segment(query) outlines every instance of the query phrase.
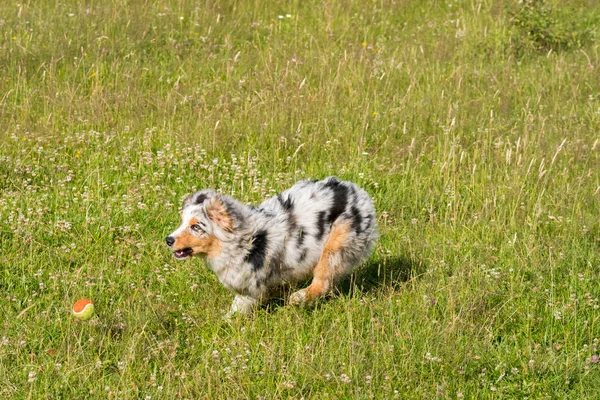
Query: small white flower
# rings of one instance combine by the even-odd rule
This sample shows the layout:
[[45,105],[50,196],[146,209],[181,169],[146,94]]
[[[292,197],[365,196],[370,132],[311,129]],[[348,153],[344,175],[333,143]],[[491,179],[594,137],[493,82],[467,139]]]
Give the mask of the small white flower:
[[554,316],[556,320],[560,320],[562,317],[562,313],[560,311],[556,310],[554,313]]

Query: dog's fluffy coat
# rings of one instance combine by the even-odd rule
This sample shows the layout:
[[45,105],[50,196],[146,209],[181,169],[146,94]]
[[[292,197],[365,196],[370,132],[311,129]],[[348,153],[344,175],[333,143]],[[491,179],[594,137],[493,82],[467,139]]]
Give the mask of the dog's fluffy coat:
[[335,280],[348,274],[369,255],[378,237],[374,206],[368,194],[351,182],[341,181],[333,176],[320,181],[299,181],[293,187],[255,207],[244,205],[233,199],[210,190],[202,190],[187,197],[182,206],[182,225],[167,238],[167,243],[174,252],[175,258],[182,259],[195,255],[204,255],[210,268],[218,277],[224,286],[235,294],[230,313],[250,311],[284,285],[313,276],[312,283],[306,288],[293,293],[289,299],[291,303],[299,305],[310,304],[317,298],[327,293]]

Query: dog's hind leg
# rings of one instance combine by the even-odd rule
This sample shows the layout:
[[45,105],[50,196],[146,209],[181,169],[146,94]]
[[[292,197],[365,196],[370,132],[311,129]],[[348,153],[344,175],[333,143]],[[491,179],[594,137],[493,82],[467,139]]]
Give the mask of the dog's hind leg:
[[328,293],[336,279],[347,274],[350,268],[344,265],[344,261],[342,255],[345,246],[348,246],[348,239],[351,231],[351,227],[350,223],[344,220],[339,220],[333,225],[323,251],[319,260],[313,271],[313,280],[309,286],[294,293],[289,297],[289,303],[300,306],[310,305],[318,298]]

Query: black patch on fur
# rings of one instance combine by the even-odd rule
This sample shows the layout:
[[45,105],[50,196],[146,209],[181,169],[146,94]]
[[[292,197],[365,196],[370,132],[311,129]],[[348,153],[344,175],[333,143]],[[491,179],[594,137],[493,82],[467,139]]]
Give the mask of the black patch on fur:
[[330,188],[333,192],[333,197],[332,204],[327,221],[331,224],[345,211],[348,201],[348,186],[341,184],[339,180],[335,179],[336,180],[332,179],[326,183],[325,187]]
[[335,177],[330,177],[327,181],[325,185],[327,187],[331,187],[339,185],[341,181]]
[[267,237],[267,233],[264,229],[255,234],[252,238],[252,246],[249,253],[245,256],[245,261],[252,265],[252,270],[257,271],[263,267],[265,262],[266,254],[266,250],[268,241]]
[[321,240],[323,236],[325,229],[326,215],[326,211],[322,211],[318,213],[317,218],[317,228],[318,230],[316,236],[317,240]]
[[194,203],[198,205],[203,203],[207,198],[208,197],[204,194],[199,194]]
[[285,201],[280,193],[277,197],[277,198],[281,205],[283,209],[289,212],[290,211],[293,209],[294,205],[292,198],[289,195],[288,197]]
[[354,231],[358,234],[361,232],[361,227],[363,219],[360,213],[360,212],[356,206],[352,206],[351,208],[352,222],[352,227]]

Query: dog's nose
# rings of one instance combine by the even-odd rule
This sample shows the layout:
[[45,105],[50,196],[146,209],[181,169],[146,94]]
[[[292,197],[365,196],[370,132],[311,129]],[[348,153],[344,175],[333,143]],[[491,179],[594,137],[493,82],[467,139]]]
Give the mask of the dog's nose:
[[168,236],[165,240],[167,245],[170,246],[172,246],[174,244],[175,240],[172,236]]

